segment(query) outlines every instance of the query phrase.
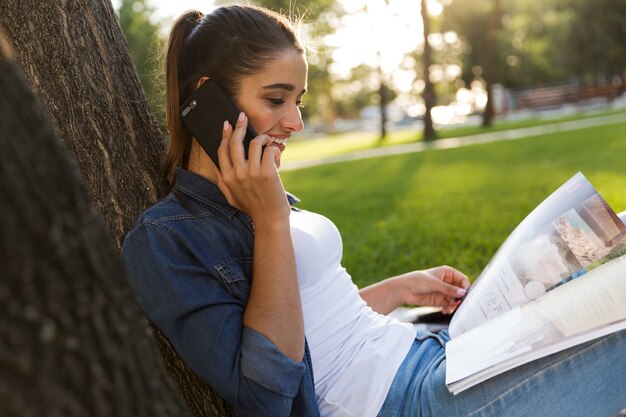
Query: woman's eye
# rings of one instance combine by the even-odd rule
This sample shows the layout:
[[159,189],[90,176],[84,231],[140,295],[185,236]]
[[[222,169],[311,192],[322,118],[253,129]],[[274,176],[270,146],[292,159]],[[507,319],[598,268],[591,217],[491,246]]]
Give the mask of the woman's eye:
[[[285,100],[281,98],[268,98],[269,102],[273,105],[277,106],[281,105],[285,103]],[[295,104],[300,108],[304,107],[304,105],[302,102],[302,100],[296,100]]]

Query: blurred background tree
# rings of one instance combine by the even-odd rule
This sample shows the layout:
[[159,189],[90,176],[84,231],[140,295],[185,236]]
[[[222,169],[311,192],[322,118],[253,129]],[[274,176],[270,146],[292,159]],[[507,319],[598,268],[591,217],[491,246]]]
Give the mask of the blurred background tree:
[[565,48],[565,59],[569,71],[579,77],[588,78],[599,78],[614,83],[620,87],[621,92],[626,92],[626,82],[625,78],[626,66],[626,1],[620,0],[596,0],[592,2],[581,0],[561,0],[560,5],[561,14],[568,15],[567,42]]
[[499,45],[499,82],[510,88],[525,88],[555,83],[570,79],[572,74],[565,64],[567,49],[563,47],[567,42],[567,32],[571,12],[567,9],[560,9],[557,4],[563,0],[546,0],[542,2],[503,0],[502,26],[498,35]]
[[150,108],[165,132],[165,91],[163,87],[163,78],[162,74],[165,38],[161,31],[162,24],[154,17],[154,8],[145,0],[122,0],[117,11],[119,21],[130,49],[133,62],[136,68]]
[[428,4],[427,0],[421,0],[421,14],[423,29],[423,38],[424,38],[422,54],[422,76],[424,83],[423,97],[424,103],[424,117],[423,115],[424,125],[423,136],[425,141],[434,140],[436,135],[432,119],[432,109],[436,100],[435,92],[431,75],[431,69],[433,62],[431,56],[431,44],[430,40],[431,34],[430,25],[430,17],[428,11]]
[[476,81],[481,82],[487,93],[487,101],[483,115],[483,126],[490,126],[494,115],[493,111],[491,93],[493,84],[501,81],[500,77],[501,71],[494,67],[501,61],[497,45],[501,11],[500,0],[453,0],[446,5],[442,26],[443,30],[456,33],[463,40],[461,80],[464,86]]

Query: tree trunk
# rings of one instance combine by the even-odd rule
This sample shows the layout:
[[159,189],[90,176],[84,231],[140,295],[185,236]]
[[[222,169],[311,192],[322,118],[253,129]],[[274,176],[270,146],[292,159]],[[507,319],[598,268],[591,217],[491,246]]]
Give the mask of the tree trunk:
[[386,88],[383,77],[383,73],[381,65],[381,57],[380,48],[377,51],[377,70],[379,81],[379,92],[378,90],[379,98],[380,122],[380,130],[379,143],[381,143],[386,139],[387,135],[386,124],[387,126],[387,120],[386,107],[387,105]]
[[485,51],[484,74],[485,86],[487,93],[487,102],[483,114],[482,127],[489,127],[493,124],[493,120],[495,115],[493,100],[493,85],[495,78],[495,66],[497,43],[497,34],[500,18],[500,9],[499,0],[493,0],[493,8],[489,20],[489,24],[487,29]]
[[[165,141],[151,115],[111,4],[105,0],[50,2],[27,0],[3,0],[0,4],[0,24],[31,85],[51,117],[51,125],[46,124],[43,110],[37,110],[32,98],[16,76],[12,65],[3,57],[0,120],[2,151],[1,214],[3,247],[0,317],[1,326],[0,359],[0,416],[96,415],[101,416],[183,416],[189,413],[165,374],[145,317],[137,307],[121,268],[118,250],[131,223],[164,189],[159,173]],[[156,336],[168,369],[177,381],[194,416],[232,415],[229,408],[182,362],[157,328]],[[87,186],[81,184],[54,136],[61,137]],[[90,199],[108,227],[104,231],[97,215],[88,207]]]
[[433,124],[431,112],[435,102],[435,96],[434,87],[430,79],[430,66],[432,65],[431,48],[428,39],[430,32],[430,24],[426,0],[421,0],[421,15],[423,23],[424,47],[422,58],[424,86],[423,98],[425,106],[424,120],[424,131],[423,136],[425,141],[435,140],[436,134]]
[[0,254],[0,335],[0,413],[3,417],[24,416],[179,416],[183,408],[166,381],[157,349],[147,334],[146,322],[136,304],[125,279],[118,252],[103,221],[90,204],[83,181],[44,113],[27,86],[27,82],[15,64],[2,54],[0,59],[0,234],[3,244]]
[[104,0],[53,2],[33,0],[3,0],[0,4],[0,23],[36,94],[46,105],[56,129],[86,180],[91,200],[107,223],[114,239],[119,247],[131,223],[162,190],[159,172],[164,145],[164,139],[148,109],[145,98],[111,3]]

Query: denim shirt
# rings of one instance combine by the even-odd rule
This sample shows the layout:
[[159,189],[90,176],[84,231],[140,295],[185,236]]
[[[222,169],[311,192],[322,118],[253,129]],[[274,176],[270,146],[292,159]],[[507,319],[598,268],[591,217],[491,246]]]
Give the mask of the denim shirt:
[[[297,362],[284,355],[267,337],[243,325],[243,316],[250,290],[253,254],[253,226],[250,217],[229,205],[217,186],[192,172],[177,169],[175,189],[141,215],[128,233],[122,249],[123,262],[134,292],[143,311],[165,334],[186,363],[235,409],[237,416],[319,416],[309,351],[306,346],[304,360]],[[291,204],[298,200],[288,195]]]

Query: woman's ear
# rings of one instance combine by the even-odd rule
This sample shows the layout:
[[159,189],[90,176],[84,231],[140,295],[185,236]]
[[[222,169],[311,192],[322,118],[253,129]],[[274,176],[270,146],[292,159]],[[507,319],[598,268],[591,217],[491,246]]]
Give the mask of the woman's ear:
[[196,89],[200,87],[205,81],[209,79],[209,77],[204,76],[200,78],[197,83],[196,88]]

